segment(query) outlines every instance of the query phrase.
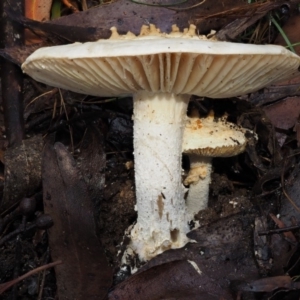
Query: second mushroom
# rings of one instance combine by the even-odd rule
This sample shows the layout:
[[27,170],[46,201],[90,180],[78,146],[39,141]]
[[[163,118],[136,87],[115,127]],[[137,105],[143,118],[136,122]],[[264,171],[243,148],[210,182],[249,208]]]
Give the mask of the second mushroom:
[[212,110],[206,118],[199,118],[199,115],[194,111],[192,117],[188,118],[184,131],[183,142],[183,153],[188,154],[190,162],[190,171],[184,181],[184,185],[190,185],[186,202],[187,210],[187,214],[191,221],[200,210],[207,208],[209,192],[209,185],[211,180],[212,160],[213,157],[228,157],[237,155],[241,153],[245,150],[247,142],[245,135],[247,130],[250,134],[250,130],[244,129],[232,123],[226,121],[226,117],[215,119]]

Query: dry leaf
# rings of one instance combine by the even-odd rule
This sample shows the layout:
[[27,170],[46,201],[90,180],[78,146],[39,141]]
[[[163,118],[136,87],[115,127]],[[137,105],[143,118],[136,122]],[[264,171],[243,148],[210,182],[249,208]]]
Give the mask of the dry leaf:
[[89,194],[88,188],[76,166],[76,162],[64,146],[60,143],[56,143],[54,147],[49,144],[46,145],[43,157],[43,192],[45,212],[51,215],[55,224],[49,231],[49,242],[51,250],[51,255],[54,260],[58,258],[63,261],[63,265],[56,267],[56,274],[59,300],[74,299],[95,299],[99,300],[105,297],[112,281],[112,271],[107,262],[104,250],[96,235],[94,217],[94,207]]

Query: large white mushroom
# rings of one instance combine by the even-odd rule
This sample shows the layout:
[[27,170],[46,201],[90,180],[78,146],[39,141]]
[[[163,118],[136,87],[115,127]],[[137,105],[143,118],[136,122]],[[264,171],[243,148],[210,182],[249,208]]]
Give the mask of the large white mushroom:
[[174,25],[171,34],[160,33],[153,24],[148,27],[143,26],[139,37],[130,33],[124,36],[119,36],[114,28],[111,39],[44,48],[38,50],[28,57],[22,67],[24,72],[40,82],[81,93],[99,96],[117,96],[132,95],[134,103],[134,143],[135,177],[138,219],[131,232],[131,247],[142,260],[147,260],[168,249],[182,247],[189,241],[186,235],[188,230],[183,187],[181,180],[181,160],[183,132],[186,120],[186,110],[191,94],[213,98],[222,98],[236,96],[255,91],[275,81],[291,77],[299,68],[300,58],[282,47],[270,45],[263,46],[212,41],[197,35],[193,25],[182,33]]

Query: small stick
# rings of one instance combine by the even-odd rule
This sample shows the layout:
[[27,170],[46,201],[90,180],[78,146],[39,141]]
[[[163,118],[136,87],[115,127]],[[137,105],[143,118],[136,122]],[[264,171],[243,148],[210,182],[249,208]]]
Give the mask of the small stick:
[[6,291],[8,289],[19,282],[39,272],[53,267],[57,265],[62,264],[62,261],[60,260],[41,266],[34,269],[15,279],[5,283],[1,284],[0,285],[0,295]]
[[260,236],[276,234],[282,233],[294,230],[296,230],[300,229],[300,225],[295,225],[297,226],[291,226],[283,228],[273,229],[274,230],[260,231],[258,232],[258,236]]
[[67,0],[62,0],[62,3],[69,9],[74,13],[80,12],[79,11],[79,10]]

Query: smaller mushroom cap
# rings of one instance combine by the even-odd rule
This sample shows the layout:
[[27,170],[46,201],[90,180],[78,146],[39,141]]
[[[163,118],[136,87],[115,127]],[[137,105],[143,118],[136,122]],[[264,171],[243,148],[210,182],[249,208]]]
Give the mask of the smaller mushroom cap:
[[196,154],[208,157],[227,157],[234,156],[243,152],[245,149],[247,142],[245,135],[246,130],[232,123],[226,121],[226,118],[215,119],[212,111],[206,118],[197,118],[199,117],[188,118],[184,131],[183,144],[183,152],[189,154]]

